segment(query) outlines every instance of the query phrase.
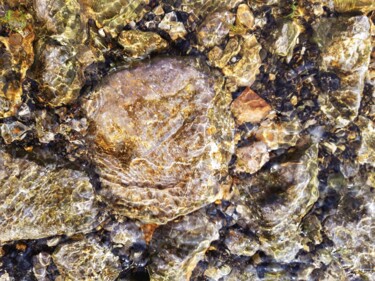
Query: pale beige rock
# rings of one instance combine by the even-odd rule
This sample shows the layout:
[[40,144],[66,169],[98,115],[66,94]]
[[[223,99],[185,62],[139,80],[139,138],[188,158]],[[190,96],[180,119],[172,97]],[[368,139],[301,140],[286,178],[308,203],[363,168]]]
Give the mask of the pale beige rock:
[[232,111],[234,116],[235,116],[237,125],[240,125],[247,122],[258,123],[264,119],[268,115],[272,108],[265,100],[260,97],[253,91],[249,88],[246,88],[237,99],[234,100],[231,106]]
[[159,24],[158,27],[163,30],[167,32],[170,36],[172,40],[176,40],[180,38],[184,38],[187,33],[183,23],[178,21],[177,20],[177,16],[175,12],[166,13],[163,19]]
[[198,29],[197,34],[197,38],[199,43],[203,45],[204,47],[209,48],[222,43],[225,37],[229,34],[230,28],[234,23],[236,17],[231,13],[227,11],[219,11],[221,12],[216,12],[208,15],[207,17]]
[[248,146],[241,147],[236,150],[236,154],[237,158],[235,172],[243,172],[247,173],[252,174],[256,172],[261,169],[264,164],[268,162],[269,158],[268,148],[266,144],[262,142],[256,142]]
[[275,40],[272,46],[272,50],[273,50],[275,54],[285,57],[287,57],[287,61],[291,61],[290,60],[293,54],[293,50],[296,45],[299,36],[302,31],[302,27],[298,23],[294,21],[285,21],[287,22],[282,22],[279,28],[275,34]]
[[53,260],[62,276],[63,280],[67,281],[80,280],[94,280],[113,281],[117,278],[121,271],[119,258],[113,255],[110,248],[98,242],[93,238],[84,238],[86,239],[70,243],[60,245],[55,251],[52,256]]

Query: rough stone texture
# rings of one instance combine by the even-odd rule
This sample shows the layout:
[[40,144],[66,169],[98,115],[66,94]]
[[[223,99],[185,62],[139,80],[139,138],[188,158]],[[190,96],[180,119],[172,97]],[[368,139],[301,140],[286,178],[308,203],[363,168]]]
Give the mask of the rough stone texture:
[[233,91],[242,86],[251,86],[255,80],[256,76],[259,72],[259,68],[261,64],[261,59],[259,53],[261,49],[260,45],[257,41],[254,35],[244,35],[241,41],[241,46],[238,54],[242,57],[233,64],[227,64],[222,70],[224,74],[228,79],[227,84],[228,88]]
[[133,57],[144,57],[154,52],[161,51],[167,48],[167,42],[156,33],[148,32],[143,32],[135,30],[127,30],[120,33],[119,38],[119,42],[122,46],[126,54]]
[[274,120],[266,120],[260,124],[259,128],[256,132],[256,139],[257,139],[265,143],[270,150],[275,150],[281,148],[287,148],[295,145],[300,137],[300,131],[302,130],[301,125],[298,120],[282,122]]
[[237,159],[235,172],[243,172],[247,173],[252,174],[256,172],[261,169],[264,164],[268,162],[269,158],[268,149],[266,144],[262,142],[254,142],[256,143],[236,149],[236,153]]
[[181,9],[187,13],[191,13],[197,17],[201,17],[203,18],[208,14],[212,13],[218,10],[229,10],[237,6],[241,1],[239,0],[208,0],[204,1],[200,0],[182,0],[181,3]]
[[69,281],[72,280],[94,280],[113,281],[117,278],[121,271],[119,259],[113,255],[110,248],[101,244],[93,238],[86,238],[86,239],[68,244],[64,244],[58,247],[53,254],[53,260],[62,276],[63,280]]
[[152,250],[151,263],[149,267],[152,281],[163,280],[178,281],[189,280],[192,272],[197,264],[204,256],[205,252],[209,247],[211,242],[219,238],[219,230],[221,227],[221,222],[210,221],[203,210],[183,217],[175,222],[171,222],[156,229],[153,236],[150,246]]
[[272,50],[278,55],[285,57],[287,57],[287,61],[291,61],[290,60],[293,54],[293,50],[296,45],[299,36],[302,31],[301,26],[294,21],[286,21],[280,23],[280,27],[274,34],[275,40],[272,46]]
[[81,21],[85,24],[87,24],[88,20],[91,19],[95,20],[96,24],[101,27],[113,37],[117,36],[117,34],[121,32],[122,28],[128,23],[132,21],[136,21],[142,18],[146,11],[143,7],[150,1],[146,0],[117,0],[109,2],[106,0],[78,0],[81,11]]
[[88,99],[84,105],[91,124],[92,131],[87,140],[92,145],[93,157],[102,183],[101,196],[116,212],[149,223],[164,223],[176,217],[193,211],[222,197],[227,185],[221,183],[226,175],[227,167],[233,148],[233,123],[229,110],[230,97],[217,88],[215,79],[199,69],[197,62],[189,60],[165,58],[140,65],[134,69],[121,71],[110,76]]
[[271,106],[264,100],[260,97],[253,91],[249,88],[246,88],[236,100],[231,104],[231,108],[234,116],[235,116],[237,125],[240,125],[246,122],[258,123],[264,119],[268,114],[271,110]]
[[206,18],[199,28],[197,35],[198,42],[204,46],[204,47],[209,48],[222,43],[225,37],[229,34],[230,28],[234,23],[236,17],[231,13],[227,11],[217,12],[213,13],[206,17]]
[[370,20],[365,16],[357,16],[349,18],[343,17],[339,19],[321,19],[319,23],[315,26],[316,35],[316,39],[322,51],[320,65],[323,70],[336,72],[341,80],[341,85],[339,89],[331,92],[324,92],[319,96],[323,112],[334,121],[337,127],[344,127],[357,116],[361,101],[361,97],[364,87],[364,83],[370,60],[371,48]]
[[175,40],[184,38],[187,33],[183,23],[177,20],[177,16],[175,12],[170,12],[165,15],[163,19],[160,23],[158,27],[163,30],[167,32],[170,36],[172,40]]
[[251,29],[250,30],[254,27],[254,16],[248,5],[244,4],[240,4],[237,9],[236,18],[236,26],[241,26],[247,29]]
[[366,163],[370,165],[375,166],[375,130],[374,121],[365,117],[361,116],[358,119],[357,123],[361,129],[361,134],[362,138],[361,145],[358,152],[358,162],[361,164],[366,164]]
[[316,143],[310,146],[306,145],[289,154],[286,161],[281,160],[271,162],[273,167],[269,170],[262,170],[249,180],[237,183],[235,187],[235,196],[234,201],[237,205],[236,208],[239,215],[239,224],[253,229],[260,238],[261,249],[278,261],[287,262],[291,261],[297,253],[302,248],[301,241],[298,235],[301,220],[311,208],[318,198],[317,161],[317,153],[318,151]]
[[105,226],[105,230],[110,231],[110,238],[113,243],[122,245],[128,249],[135,244],[146,244],[143,233],[141,229],[137,224],[132,221],[127,221],[120,223],[116,222]]
[[13,32],[7,36],[0,35],[0,118],[14,116],[22,101],[21,97],[22,93],[22,83],[26,76],[27,71],[33,62],[34,58],[33,42],[35,38],[35,34],[31,22],[32,22],[31,15],[25,12],[17,11],[8,11],[6,16],[0,16],[0,24],[6,24]]
[[225,244],[232,255],[236,255],[241,256],[239,255],[248,256],[253,256],[259,248],[259,243],[254,237],[250,237],[245,234],[238,231],[232,230],[230,230],[224,241]]
[[322,2],[330,8],[340,13],[351,12],[356,12],[360,11],[366,13],[370,12],[370,11],[375,9],[375,5],[374,1],[370,0],[359,0],[353,1],[333,0],[321,0],[321,2]]
[[48,43],[39,49],[40,53],[37,54],[37,61],[35,65],[35,72],[37,73],[34,78],[38,80],[40,84],[40,93],[38,93],[38,100],[51,106],[59,106],[68,104],[76,100],[83,85],[83,74],[80,70],[80,65],[77,57],[73,54],[77,51],[68,45],[62,45],[48,44]]
[[37,239],[50,236],[63,234],[70,235],[77,233],[88,232],[98,224],[98,210],[94,201],[94,193],[93,188],[87,176],[82,172],[61,168],[56,168],[52,165],[41,166],[31,161],[21,158],[14,158],[9,154],[0,150],[0,202],[0,242],[4,242],[22,239]]
[[334,257],[343,269],[349,269],[359,275],[364,280],[372,280],[374,276],[373,271],[375,264],[375,247],[373,243],[375,237],[373,231],[375,225],[374,212],[375,201],[374,192],[374,187],[365,183],[359,186],[348,187],[344,186],[338,191],[342,194],[342,198],[338,206],[338,209],[334,211],[333,215],[328,217],[324,222],[324,231],[328,237],[334,244]]

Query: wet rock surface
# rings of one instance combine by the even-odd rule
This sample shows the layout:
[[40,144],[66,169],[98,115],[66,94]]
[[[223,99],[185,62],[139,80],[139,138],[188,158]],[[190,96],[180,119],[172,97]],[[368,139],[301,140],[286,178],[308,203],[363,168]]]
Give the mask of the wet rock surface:
[[254,280],[374,280],[374,202],[375,172],[374,168],[375,74],[374,32],[375,14],[373,1],[309,0],[288,1],[196,0],[33,0],[0,0],[0,280],[24,281],[99,280],[243,281]]
[[92,143],[94,152],[92,156],[97,166],[102,188],[99,193],[114,211],[147,223],[164,223],[177,217],[195,210],[222,197],[228,184],[224,182],[233,146],[232,120],[228,109],[229,101],[228,95],[224,91],[214,92],[218,87],[215,80],[195,67],[196,62],[188,60],[179,60],[172,58],[165,58],[138,66],[132,70],[124,70],[111,75],[104,83],[89,96],[83,106],[86,110],[92,129],[87,141]]
[[94,191],[88,177],[81,172],[68,169],[55,167],[51,165],[45,167],[23,158],[13,158],[11,154],[0,150],[0,163],[1,167],[0,180],[2,188],[0,192],[1,202],[1,218],[0,227],[1,231],[0,238],[1,243],[23,239],[38,239],[56,235],[82,233],[89,232],[99,223],[98,210],[94,197]]

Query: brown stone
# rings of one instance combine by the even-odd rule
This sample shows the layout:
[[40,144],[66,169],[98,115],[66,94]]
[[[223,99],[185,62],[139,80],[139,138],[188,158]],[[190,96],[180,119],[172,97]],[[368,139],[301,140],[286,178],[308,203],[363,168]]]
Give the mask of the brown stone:
[[249,88],[246,88],[237,99],[233,102],[231,107],[234,117],[235,115],[237,126],[247,122],[258,123],[264,119],[272,109],[270,105],[253,91]]

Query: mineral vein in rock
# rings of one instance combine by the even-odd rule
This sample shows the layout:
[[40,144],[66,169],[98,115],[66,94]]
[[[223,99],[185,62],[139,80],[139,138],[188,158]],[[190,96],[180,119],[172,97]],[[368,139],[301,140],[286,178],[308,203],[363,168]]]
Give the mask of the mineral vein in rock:
[[218,79],[209,76],[196,61],[186,59],[162,58],[148,63],[144,63],[131,70],[123,70],[111,75],[90,96],[84,104],[92,129],[87,139],[91,147],[92,154],[102,185],[100,195],[117,213],[149,223],[162,224],[179,216],[193,211],[222,197],[226,185],[222,183],[227,173],[227,167],[233,147],[233,122],[229,110],[230,97],[219,89]]

